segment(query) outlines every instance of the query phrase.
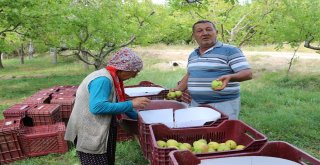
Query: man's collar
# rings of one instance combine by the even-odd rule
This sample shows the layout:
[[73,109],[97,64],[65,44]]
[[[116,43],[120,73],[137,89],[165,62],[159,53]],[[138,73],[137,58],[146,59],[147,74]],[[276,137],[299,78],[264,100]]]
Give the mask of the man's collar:
[[[205,51],[204,54],[209,51],[213,50],[215,48],[222,47],[223,45],[223,43],[218,41],[213,45],[213,46]],[[197,53],[200,54],[199,49],[200,48],[199,46],[196,50]]]

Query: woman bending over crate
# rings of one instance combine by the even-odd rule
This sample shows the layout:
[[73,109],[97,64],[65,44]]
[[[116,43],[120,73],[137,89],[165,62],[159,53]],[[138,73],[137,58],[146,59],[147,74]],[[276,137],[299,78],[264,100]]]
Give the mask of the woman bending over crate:
[[104,164],[113,165],[115,161],[116,138],[117,134],[117,119],[121,118],[121,114],[125,114],[130,118],[137,119],[137,113],[135,109],[142,109],[149,104],[150,100],[145,97],[141,97],[126,101],[124,89],[123,81],[133,78],[142,70],[143,64],[141,58],[128,48],[123,48],[112,57],[105,68],[93,72],[84,79],[80,85],[76,93],[76,98],[74,106],[68,122],[65,136],[65,140],[71,141],[75,144],[78,156],[82,165],[87,165],[92,164],[97,165]]

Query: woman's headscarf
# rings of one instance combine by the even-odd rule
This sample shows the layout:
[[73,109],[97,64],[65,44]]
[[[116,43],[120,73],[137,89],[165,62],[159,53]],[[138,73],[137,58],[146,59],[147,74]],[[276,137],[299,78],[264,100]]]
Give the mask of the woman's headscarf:
[[124,48],[115,53],[108,63],[107,66],[111,66],[117,69],[117,70],[128,71],[138,71],[142,70],[143,66],[143,63],[140,57],[134,52],[130,49],[126,47],[127,48]]

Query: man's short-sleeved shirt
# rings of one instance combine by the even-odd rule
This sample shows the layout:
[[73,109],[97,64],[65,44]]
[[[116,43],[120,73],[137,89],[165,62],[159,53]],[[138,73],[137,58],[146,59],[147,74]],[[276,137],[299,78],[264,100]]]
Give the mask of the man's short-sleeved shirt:
[[188,89],[192,98],[197,102],[202,104],[207,103],[214,103],[232,100],[240,96],[240,82],[229,82],[226,88],[220,91],[214,91],[211,87],[211,82],[216,79],[223,75],[232,74],[238,72],[242,70],[249,69],[250,67],[245,57],[239,48],[226,44],[218,42],[211,48],[204,53],[200,57],[199,48],[195,49],[190,55],[188,61],[188,71],[189,75],[188,84]]

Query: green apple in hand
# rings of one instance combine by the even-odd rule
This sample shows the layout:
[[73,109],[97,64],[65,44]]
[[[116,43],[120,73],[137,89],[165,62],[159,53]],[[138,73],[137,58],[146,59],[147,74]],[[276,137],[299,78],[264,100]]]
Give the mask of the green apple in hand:
[[221,88],[223,86],[223,82],[219,80],[213,80],[211,84],[212,89],[215,90],[218,88]]
[[176,98],[180,98],[182,96],[182,92],[180,91],[175,91]]

